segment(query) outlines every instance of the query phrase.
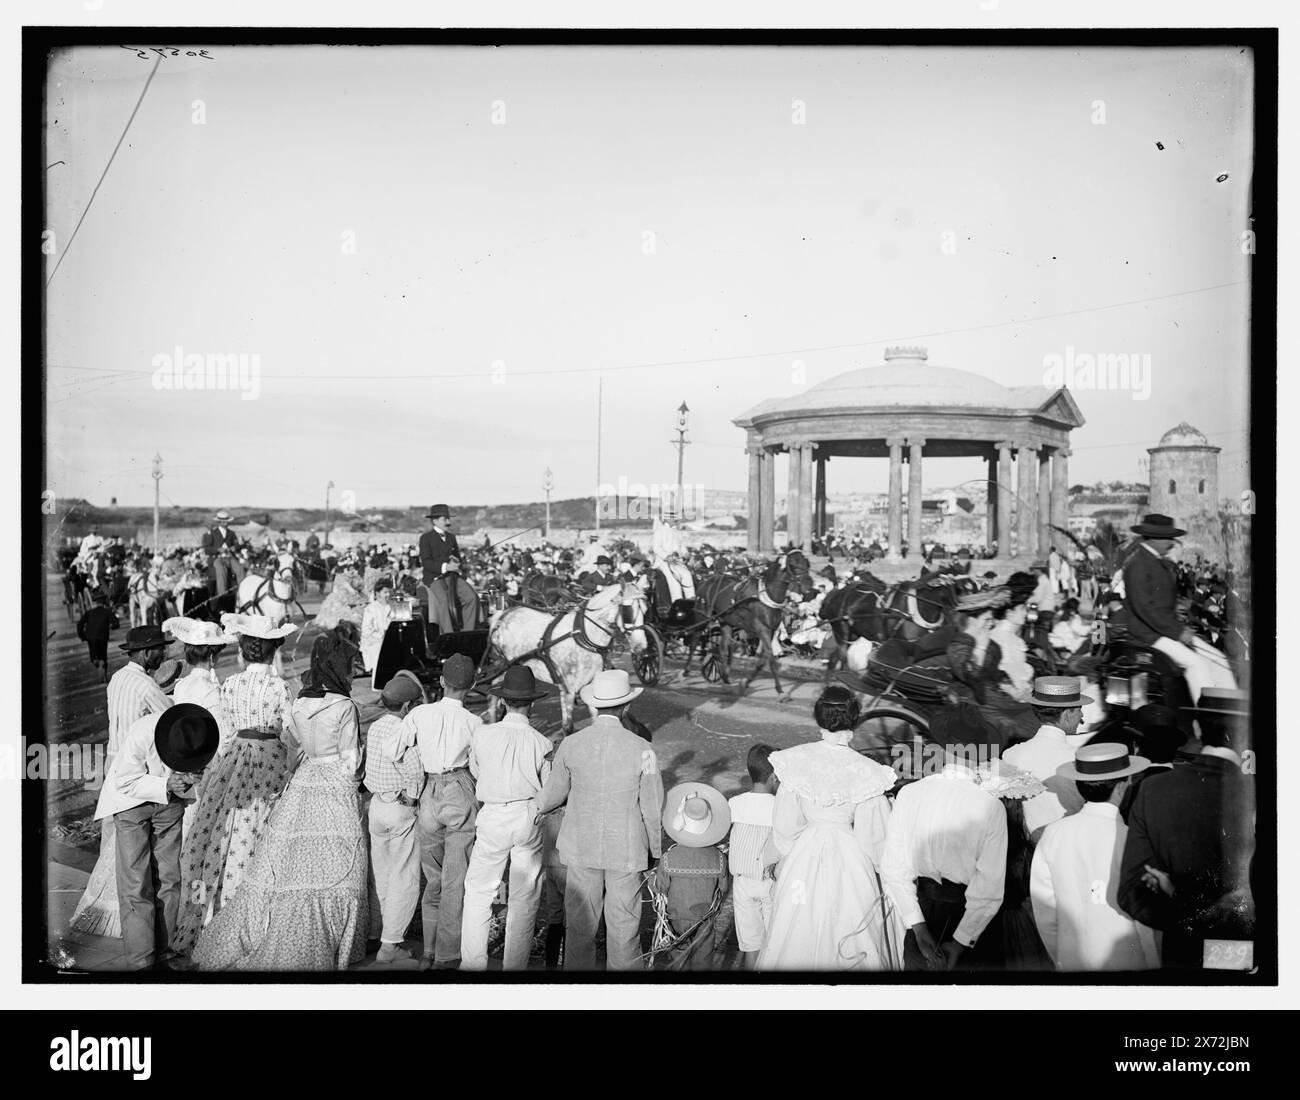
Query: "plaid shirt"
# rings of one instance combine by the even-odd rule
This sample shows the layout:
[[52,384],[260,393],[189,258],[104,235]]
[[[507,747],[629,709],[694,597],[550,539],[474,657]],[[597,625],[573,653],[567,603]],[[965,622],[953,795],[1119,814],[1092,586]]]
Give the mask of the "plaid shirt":
[[386,713],[374,721],[369,730],[367,739],[364,786],[374,794],[397,792],[406,794],[411,799],[418,799],[425,781],[425,771],[420,757],[418,745],[411,743],[403,750],[404,733],[402,719],[392,713]]
[[243,672],[231,676],[221,684],[222,698],[235,730],[252,729],[280,734],[283,738],[291,707],[290,692],[283,679],[268,664],[249,664]]

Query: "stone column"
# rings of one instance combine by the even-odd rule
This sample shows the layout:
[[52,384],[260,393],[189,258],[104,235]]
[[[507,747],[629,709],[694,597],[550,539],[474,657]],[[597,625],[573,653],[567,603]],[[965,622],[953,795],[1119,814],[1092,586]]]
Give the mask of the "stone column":
[[1038,520],[1037,507],[1037,455],[1033,444],[1026,440],[1018,443],[1017,466],[1017,515],[1016,530],[1017,536],[1016,557],[1032,558],[1036,552]]
[[922,451],[926,440],[909,438],[908,532],[907,539],[909,550],[909,557],[919,558],[921,554],[922,478]]
[[1038,497],[1037,546],[1036,553],[1039,558],[1046,558],[1050,544],[1051,533],[1049,528],[1050,518],[1051,486],[1051,459],[1049,450],[1045,448],[1038,452]]
[[770,552],[774,550],[775,538],[775,452],[768,447],[760,447],[760,508],[759,545],[758,549],[762,552]]
[[826,500],[826,469],[827,457],[824,453],[817,456],[816,461],[816,473],[814,523],[813,534],[824,539],[827,527]]
[[[1069,481],[1068,476],[1068,462],[1071,452],[1068,448],[1059,448],[1053,457],[1052,470],[1051,525],[1068,530],[1069,507],[1068,502]],[[1069,539],[1052,531],[1051,541],[1065,551],[1069,550]]]
[[802,454],[800,465],[800,506],[797,545],[801,546],[806,552],[809,548],[815,521],[816,499],[814,488],[814,470],[816,443],[806,443],[801,446]]
[[1000,496],[998,490],[998,457],[996,451],[986,458],[986,542],[991,546],[998,537],[997,530],[997,519],[1000,502]]
[[903,441],[901,437],[892,437],[885,440],[889,450],[890,467],[889,474],[888,532],[887,560],[893,562],[901,562],[902,528],[902,447]]
[[749,466],[748,489],[748,517],[747,548],[748,552],[757,552],[761,546],[762,499],[762,486],[761,469],[763,452],[761,447],[755,445],[747,448]]
[[787,543],[795,543],[798,537],[802,509],[801,498],[803,447],[798,443],[790,443],[788,447],[789,467],[788,472],[787,513],[787,530],[786,537]]
[[1007,440],[997,442],[998,455],[997,488],[997,523],[998,557],[1011,557],[1013,528],[1012,521],[1012,509],[1015,492],[1013,478],[1012,455],[1013,443]]

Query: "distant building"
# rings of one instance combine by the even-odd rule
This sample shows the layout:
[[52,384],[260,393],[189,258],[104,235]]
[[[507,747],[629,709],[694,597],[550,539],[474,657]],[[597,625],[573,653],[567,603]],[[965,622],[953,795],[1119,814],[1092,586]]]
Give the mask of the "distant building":
[[1186,551],[1200,552],[1212,561],[1225,561],[1222,525],[1219,515],[1217,465],[1220,448],[1209,444],[1208,439],[1190,424],[1183,422],[1165,433],[1157,446],[1148,449],[1150,477],[1150,511],[1173,517],[1176,524],[1188,531],[1182,540]]

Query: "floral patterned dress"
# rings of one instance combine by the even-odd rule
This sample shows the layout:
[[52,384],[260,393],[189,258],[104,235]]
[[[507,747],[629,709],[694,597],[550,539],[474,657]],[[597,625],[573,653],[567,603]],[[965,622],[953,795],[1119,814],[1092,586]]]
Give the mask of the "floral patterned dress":
[[274,803],[284,789],[289,777],[289,756],[286,741],[290,707],[289,688],[269,664],[250,664],[244,671],[228,678],[221,686],[223,705],[236,735],[225,752],[211,763],[201,784],[194,823],[186,835],[182,851],[182,895],[173,948],[183,954],[193,950],[203,928],[236,896]]

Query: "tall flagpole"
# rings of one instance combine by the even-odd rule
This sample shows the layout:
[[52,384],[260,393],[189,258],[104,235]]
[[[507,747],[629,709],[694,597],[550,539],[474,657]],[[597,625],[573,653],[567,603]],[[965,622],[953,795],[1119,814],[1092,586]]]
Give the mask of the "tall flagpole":
[[601,469],[602,425],[603,401],[603,376],[598,376],[598,399],[597,422],[596,458],[595,530],[599,533],[601,529],[600,504]]

